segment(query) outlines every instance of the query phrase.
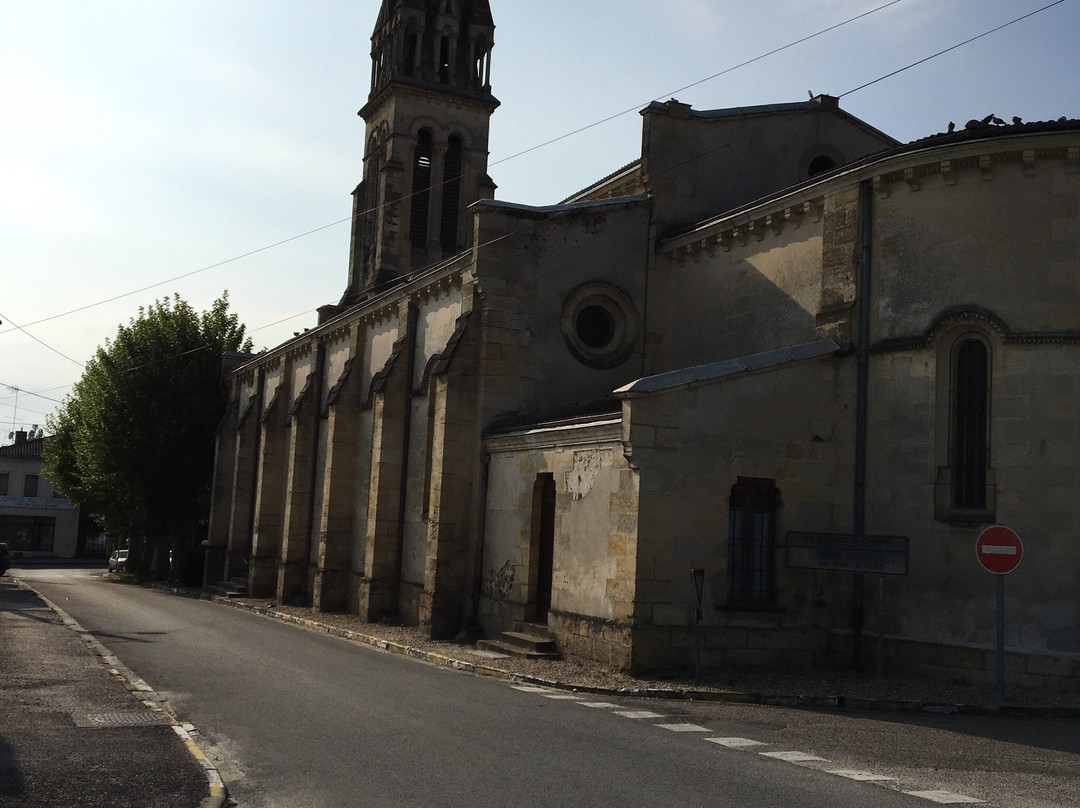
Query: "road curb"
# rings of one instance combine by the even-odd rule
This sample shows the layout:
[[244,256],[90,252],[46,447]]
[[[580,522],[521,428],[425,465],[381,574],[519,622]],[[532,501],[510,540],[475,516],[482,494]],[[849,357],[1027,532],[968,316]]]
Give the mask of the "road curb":
[[827,709],[866,712],[883,712],[921,714],[994,716],[1016,718],[1045,718],[1080,719],[1080,708],[1029,707],[1017,705],[994,707],[960,704],[850,697],[840,694],[816,696],[793,694],[771,694],[748,691],[713,690],[689,688],[672,689],[658,688],[612,688],[576,684],[516,673],[385,640],[375,636],[336,627],[307,618],[300,618],[273,608],[240,603],[219,595],[201,594],[202,599],[275,619],[444,667],[497,679],[573,692],[643,699],[701,701],[737,704],[750,704],[807,709]]
[[227,800],[227,790],[220,773],[191,736],[199,733],[193,725],[181,722],[167,710],[145,697],[155,692],[150,686],[127,667],[88,631],[64,610],[32,586],[19,579],[14,579],[16,585],[31,591],[53,611],[64,625],[72,629],[99,659],[109,673],[123,684],[129,692],[160,717],[163,722],[174,730],[184,743],[188,751],[199,765],[207,779],[209,793],[199,808],[224,808]]

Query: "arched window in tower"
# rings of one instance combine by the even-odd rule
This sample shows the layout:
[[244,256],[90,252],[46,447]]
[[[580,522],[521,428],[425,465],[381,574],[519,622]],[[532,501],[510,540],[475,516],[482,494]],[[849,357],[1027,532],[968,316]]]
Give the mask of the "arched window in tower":
[[420,47],[419,35],[411,23],[409,29],[405,35],[404,62],[403,68],[404,75],[411,77],[416,75],[416,70],[418,65],[419,45]]
[[450,38],[443,34],[440,38],[439,67],[439,81],[444,84],[450,83]]
[[444,166],[444,177],[440,234],[441,247],[445,255],[449,255],[457,252],[459,248],[458,230],[459,224],[463,163],[461,138],[455,134],[449,137]]
[[430,207],[432,159],[432,132],[427,129],[421,129],[418,135],[413,165],[413,174],[411,208],[410,240],[415,247],[425,247],[427,240],[427,227]]
[[974,335],[963,337],[956,345],[954,355],[952,409],[952,429],[953,507],[960,509],[985,509],[987,505],[987,471],[989,455],[989,356],[987,345]]

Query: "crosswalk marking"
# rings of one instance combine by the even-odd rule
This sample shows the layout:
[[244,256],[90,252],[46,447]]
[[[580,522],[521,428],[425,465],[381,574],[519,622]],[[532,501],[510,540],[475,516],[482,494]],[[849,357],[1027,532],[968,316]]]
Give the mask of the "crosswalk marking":
[[627,718],[634,719],[648,719],[663,718],[664,716],[660,714],[648,711],[618,711],[614,714]]
[[876,774],[869,772],[853,770],[832,770],[827,773],[862,782],[877,782],[896,781],[897,778]]
[[758,753],[764,756],[792,763],[815,762],[828,762],[826,759],[807,753],[796,751],[780,751],[776,752],[764,752]]
[[906,794],[924,799],[940,804],[984,804],[985,801],[974,798],[945,791],[919,791],[917,792],[904,792]]
[[[530,685],[511,685],[520,692],[539,694],[549,699],[571,701],[587,708],[610,710],[622,717],[639,720],[660,719],[666,718],[661,714],[645,710],[619,710],[616,703],[595,701],[583,701],[583,696],[550,688]],[[907,791],[902,793],[939,804],[951,805],[962,804],[986,804],[982,800],[942,790],[932,791]],[[792,750],[784,751],[756,752],[762,756],[794,764],[819,763],[829,763],[827,759],[805,752]],[[860,770],[837,769],[824,771],[829,774],[860,782],[875,783],[896,783],[898,778]],[[766,743],[743,737],[709,737],[702,740],[731,749],[752,749],[771,745]],[[686,733],[710,733],[711,729],[690,723],[653,723],[656,727],[673,732]]]
[[769,745],[764,743],[746,738],[736,737],[715,737],[703,739],[709,742],[714,743],[729,748],[737,749]]

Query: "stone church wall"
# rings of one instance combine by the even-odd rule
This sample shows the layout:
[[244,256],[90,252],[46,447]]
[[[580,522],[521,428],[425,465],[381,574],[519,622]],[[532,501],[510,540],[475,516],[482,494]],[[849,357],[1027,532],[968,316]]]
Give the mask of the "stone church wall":
[[[618,667],[630,666],[631,618],[635,579],[637,474],[626,464],[620,441],[602,437],[602,430],[584,426],[561,446],[511,436],[488,439],[487,446],[491,453],[484,548],[484,587],[479,621],[488,637],[538,620],[547,624],[562,653],[593,659]],[[540,553],[538,548],[540,525],[538,489],[546,475],[551,478],[555,490],[554,533],[549,614],[536,614]],[[583,441],[580,432],[594,433]],[[617,422],[605,431],[618,430]]]
[[[842,359],[826,358],[627,399],[629,433],[634,465],[641,469],[637,583],[635,603],[634,669],[682,667],[693,662],[695,592],[691,568],[705,568],[702,664],[733,669],[794,666],[802,659],[805,574],[784,567],[784,537],[787,530],[832,531],[850,519],[850,487],[848,465],[851,435],[842,425],[843,398],[850,374]],[[776,526],[775,593],[771,604],[759,609],[745,609],[729,603],[728,498],[741,477],[772,481],[780,496]],[[820,590],[816,597],[828,599],[832,594]]]

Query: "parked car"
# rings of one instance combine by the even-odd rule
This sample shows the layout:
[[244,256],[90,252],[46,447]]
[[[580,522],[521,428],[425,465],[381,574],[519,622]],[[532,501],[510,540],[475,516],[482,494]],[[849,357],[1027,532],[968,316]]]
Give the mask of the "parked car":
[[9,549],[6,543],[0,542],[0,576],[5,575],[10,565],[10,554]]
[[120,571],[126,568],[126,564],[128,557],[128,550],[116,550],[109,559],[108,564],[108,570],[111,572]]

